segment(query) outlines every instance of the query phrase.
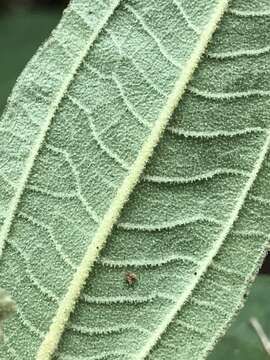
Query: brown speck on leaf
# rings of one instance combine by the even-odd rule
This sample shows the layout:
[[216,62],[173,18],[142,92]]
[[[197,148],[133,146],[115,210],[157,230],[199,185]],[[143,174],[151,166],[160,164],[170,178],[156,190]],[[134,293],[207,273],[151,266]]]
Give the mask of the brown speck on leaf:
[[136,274],[132,272],[128,271],[125,274],[125,279],[126,281],[130,286],[135,284],[136,283],[138,279]]

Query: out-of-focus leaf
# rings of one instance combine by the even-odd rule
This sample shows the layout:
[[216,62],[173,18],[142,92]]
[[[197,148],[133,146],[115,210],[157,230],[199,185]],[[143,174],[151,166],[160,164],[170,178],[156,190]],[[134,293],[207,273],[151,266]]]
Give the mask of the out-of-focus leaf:
[[261,324],[266,334],[270,337],[270,276],[259,276],[251,290],[250,294],[245,306],[233,323],[227,334],[218,344],[214,352],[209,356],[208,360],[269,360],[270,356],[266,352],[263,347],[258,336],[252,327],[249,321],[251,317],[256,317]]
[[3,322],[5,320],[11,316],[16,310],[16,305],[12,298],[10,296],[5,290],[0,288],[0,344],[4,341]]
[[0,43],[1,47],[0,66],[0,113],[2,112],[8,96],[15,81],[27,62],[39,46],[42,41],[48,36],[52,28],[54,28],[59,18],[60,14],[58,11],[42,12],[20,12],[12,13],[12,15],[6,14],[0,17]]

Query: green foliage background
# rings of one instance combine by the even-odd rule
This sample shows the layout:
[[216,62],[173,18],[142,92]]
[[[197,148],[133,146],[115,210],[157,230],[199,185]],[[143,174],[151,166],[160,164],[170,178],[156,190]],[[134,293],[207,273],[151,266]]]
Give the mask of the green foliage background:
[[209,360],[269,360],[270,357],[263,348],[259,339],[254,330],[251,326],[249,321],[251,317],[256,317],[261,324],[265,332],[270,339],[270,290],[270,277],[267,275],[260,275],[257,279],[251,290],[250,294],[244,308],[242,310],[226,335],[220,342],[213,353],[209,356]]
[[25,66],[27,62],[35,52],[40,45],[48,36],[50,32],[57,24],[61,15],[61,11],[37,11],[29,12],[21,10],[16,12],[2,14],[0,18],[0,44],[1,48],[0,65],[0,113],[2,113],[7,98],[18,76]]
[[[56,25],[61,15],[60,11],[50,11],[26,12],[22,11],[18,12],[6,13],[0,17],[0,44],[1,48],[0,67],[0,114],[5,106],[7,97],[11,90],[17,77],[20,73],[29,59],[39,46],[42,41],[44,41],[50,32]],[[250,325],[249,320],[252,317],[257,317],[266,332],[270,338],[270,277],[265,275],[259,276],[252,289],[250,295],[244,308],[232,325],[226,336],[220,341],[215,350],[210,356],[208,360],[266,360],[270,358],[264,350],[255,332]]]

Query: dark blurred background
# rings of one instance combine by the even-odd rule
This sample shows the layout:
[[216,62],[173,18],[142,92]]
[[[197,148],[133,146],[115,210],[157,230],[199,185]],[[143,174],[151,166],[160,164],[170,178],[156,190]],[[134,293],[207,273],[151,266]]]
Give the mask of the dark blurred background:
[[[18,76],[28,61],[39,46],[49,35],[51,31],[56,25],[60,19],[63,10],[69,2],[69,0],[0,0],[0,92],[0,114],[2,112],[8,96]],[[268,255],[260,272],[270,274],[270,255]]]
[[60,20],[62,13],[68,2],[67,0],[0,0],[0,114],[3,111],[7,98],[11,91],[18,76],[37,49],[47,38],[52,30]]
[[0,0],[0,11],[9,10],[15,9],[16,10],[20,7],[31,9],[39,7],[39,8],[50,7],[54,7],[54,8],[58,7],[62,7],[62,8],[66,6],[68,2],[68,0]]

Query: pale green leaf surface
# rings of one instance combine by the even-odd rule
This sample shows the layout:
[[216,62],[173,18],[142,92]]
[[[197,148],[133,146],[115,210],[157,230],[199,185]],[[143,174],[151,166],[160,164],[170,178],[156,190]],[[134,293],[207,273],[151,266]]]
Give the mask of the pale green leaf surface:
[[[267,160],[270,139],[269,130],[269,53],[267,49],[270,24],[267,3],[256,0],[255,8],[239,0],[233,1],[192,79],[151,159],[123,211],[91,273],[60,342],[56,356],[58,360],[83,359],[200,359],[204,357],[240,305],[247,286],[263,255],[269,232],[269,166]],[[0,207],[2,219],[1,239],[4,248],[0,266],[1,285],[9,290],[17,301],[18,315],[8,322],[6,344],[1,349],[4,359],[34,359],[73,277],[102,220],[163,109],[180,75],[185,72],[199,39],[198,33],[208,25],[218,1],[160,1],[93,2],[74,0],[55,33],[30,63],[16,86],[1,124],[4,139],[1,143],[1,183]],[[123,281],[126,270],[137,273],[138,280],[131,288]]]

